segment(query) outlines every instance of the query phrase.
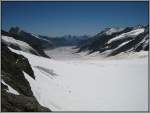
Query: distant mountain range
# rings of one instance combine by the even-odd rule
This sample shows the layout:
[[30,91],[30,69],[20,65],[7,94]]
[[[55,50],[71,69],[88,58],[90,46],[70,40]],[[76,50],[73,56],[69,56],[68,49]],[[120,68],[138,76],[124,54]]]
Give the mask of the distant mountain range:
[[52,37],[39,35],[40,38],[43,38],[52,42],[54,47],[67,46],[76,46],[80,44],[89,38],[91,36],[85,35],[81,36],[77,36],[67,35],[59,37]]

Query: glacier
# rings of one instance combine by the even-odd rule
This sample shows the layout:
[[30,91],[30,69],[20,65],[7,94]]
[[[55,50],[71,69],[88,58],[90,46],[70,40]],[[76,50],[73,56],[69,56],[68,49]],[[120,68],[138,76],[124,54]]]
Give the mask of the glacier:
[[[148,57],[137,58],[133,59],[120,59],[116,60],[116,59],[99,60],[95,59],[95,60],[91,59],[81,60],[58,60],[50,59],[38,56],[21,51],[13,49],[9,47],[11,51],[24,56],[28,59],[31,65],[35,75],[35,80],[26,74],[28,73],[23,72],[25,77],[29,82],[33,93],[36,98],[40,104],[51,109],[53,111],[147,111],[148,109]],[[48,74],[47,70],[52,71],[58,76],[54,76],[53,74]],[[43,69],[42,71],[36,67],[42,67]]]

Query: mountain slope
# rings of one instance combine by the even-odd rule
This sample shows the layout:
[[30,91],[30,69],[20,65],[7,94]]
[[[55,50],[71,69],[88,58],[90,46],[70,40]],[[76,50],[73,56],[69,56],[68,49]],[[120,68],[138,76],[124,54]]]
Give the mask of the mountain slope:
[[23,112],[24,111],[50,111],[50,110],[44,107],[39,104],[34,96],[29,83],[26,79],[23,73],[23,71],[27,73],[31,78],[35,79],[34,73],[27,59],[21,55],[19,55],[10,51],[5,43],[2,42],[1,47],[2,52],[1,55],[2,55],[1,58],[2,63],[1,64],[1,86],[1,98],[2,100],[1,105],[1,109],[3,112],[8,111],[6,112],[12,111],[18,112],[17,111]]
[[135,51],[148,50],[149,46],[148,41],[149,43],[149,35],[148,37],[149,31],[149,26],[140,26],[136,27],[128,27],[124,29],[114,28],[110,28],[106,29],[103,31],[99,33],[85,42],[78,46],[79,49],[78,52],[85,51],[89,51],[89,53],[95,52],[97,51],[101,53],[106,54],[106,52],[108,56],[110,56],[118,54],[122,52],[131,51]]
[[46,47],[51,48],[53,47],[53,45],[50,41],[42,39],[37,36],[32,34],[19,29],[18,27],[14,28],[12,27],[9,31],[8,36],[15,38],[17,40],[19,40],[27,43],[33,48],[37,51],[38,51],[39,54],[45,57],[49,57],[44,53],[43,49],[48,48]]
[[41,55],[39,53],[28,44],[22,41],[14,39],[13,37],[6,36],[2,34],[2,38],[1,36],[2,40],[2,42],[6,44],[8,45],[6,46],[9,46],[15,49],[22,50],[23,51],[37,55]]

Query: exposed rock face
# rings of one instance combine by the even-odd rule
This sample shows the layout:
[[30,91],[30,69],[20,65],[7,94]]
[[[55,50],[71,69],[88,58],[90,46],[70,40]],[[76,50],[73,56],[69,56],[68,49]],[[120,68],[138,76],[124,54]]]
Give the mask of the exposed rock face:
[[122,30],[116,30],[115,32],[115,27],[112,31],[112,28],[106,29],[103,31],[99,33],[93,37],[92,37],[78,46],[79,49],[78,52],[85,51],[89,51],[89,54],[94,52],[99,51],[101,53],[109,53],[108,56],[112,56],[118,54],[122,52],[133,51],[139,52],[139,51],[143,50],[147,51],[149,48],[149,26],[140,26],[136,27],[128,27]]
[[50,110],[42,106],[38,103],[34,97],[31,97],[23,95],[17,95],[10,93],[9,94],[6,90],[7,88],[8,87],[2,84],[1,99],[2,99],[1,102],[1,108],[2,112],[35,112],[39,111],[42,112],[46,112],[50,111]]
[[92,52],[90,53],[97,51],[102,50],[100,51],[104,51],[103,47],[104,48],[105,47],[105,43],[109,42],[107,41],[114,37],[123,33],[129,32],[129,31],[133,29],[134,28],[128,27],[122,31],[116,32],[110,35],[107,35],[106,33],[108,29],[106,29],[103,31],[102,31],[94,36],[95,37],[91,37],[90,39],[78,46],[79,50],[78,52],[84,51],[88,50]]
[[2,46],[1,61],[2,61],[1,63],[2,69],[1,67],[2,71],[2,79],[7,83],[10,85],[20,93],[25,95],[28,96],[33,96],[30,86],[28,82],[25,78],[22,71],[24,71],[29,74],[32,78],[34,78],[34,74],[27,59],[21,55],[18,55],[10,51],[5,44],[2,43],[1,48]]
[[18,27],[12,27],[9,31],[8,33],[4,31],[2,31],[2,34],[4,34],[8,36],[10,36],[18,40],[20,40],[27,43],[32,47],[42,56],[49,58],[50,57],[46,55],[43,50],[44,49],[47,47],[52,48],[53,46],[52,42],[48,40],[41,39],[37,36],[35,36],[32,34],[19,29]]
[[3,30],[1,30],[2,38],[2,40],[0,40],[6,44],[6,45],[15,49],[20,50],[31,53],[35,55],[41,56],[40,55],[37,50],[33,49],[32,46],[29,45],[29,44],[22,41],[16,38],[16,37],[20,37],[16,35],[14,35],[14,36],[7,32]]
[[1,78],[3,81],[14,89],[20,94],[18,95],[16,95],[9,92],[7,92],[8,88],[8,87],[1,82],[1,100],[2,98],[1,105],[1,110],[9,112],[10,111],[16,111],[14,112],[21,111],[23,112],[28,111],[50,111],[50,110],[46,108],[41,106],[37,101],[32,92],[31,89],[29,82],[25,79],[23,72],[23,71],[25,72],[34,79],[35,79],[34,73],[28,61],[24,56],[11,52],[6,45],[2,42],[1,47],[2,52],[1,55],[1,76],[2,74]]

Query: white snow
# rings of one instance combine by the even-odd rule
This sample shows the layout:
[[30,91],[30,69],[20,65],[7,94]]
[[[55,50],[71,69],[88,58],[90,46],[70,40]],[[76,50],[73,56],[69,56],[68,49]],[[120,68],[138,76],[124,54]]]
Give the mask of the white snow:
[[143,48],[146,48],[144,47],[148,46],[149,42],[149,40],[148,38],[145,42],[145,44],[143,44]]
[[145,48],[149,43],[149,36],[148,35],[144,37],[135,47],[136,48],[142,44],[142,47]]
[[124,42],[119,45],[119,46],[114,49],[112,49],[112,51],[116,50],[129,43],[130,41],[131,40]]
[[128,37],[133,37],[133,38],[138,35],[144,32],[145,29],[143,28],[140,28],[136,29],[126,33],[122,33],[122,34],[111,39],[107,42],[109,44],[113,42],[114,41],[115,41]]
[[126,41],[122,43],[117,47],[113,49],[105,50],[103,53],[102,51],[102,55],[106,56],[110,54],[123,46],[129,43],[130,41],[131,40],[127,41]]
[[126,41],[122,43],[115,49],[117,49],[125,45],[131,41]]
[[56,60],[70,60],[68,59],[73,60],[81,58],[81,55],[77,54],[74,53],[78,50],[76,49],[71,49],[75,47],[74,46],[70,46],[68,47],[58,47],[54,49],[50,50],[45,50],[44,52],[49,56]]
[[19,95],[19,93],[9,85],[7,84],[2,80],[1,81],[4,85],[8,86],[8,88],[7,92],[9,92],[16,95]]
[[40,39],[41,40],[43,40],[49,42],[49,40],[42,38],[41,38],[37,35],[32,33],[29,33],[36,38]]
[[20,47],[21,50],[28,52],[31,52],[28,50],[31,50],[37,53],[30,45],[25,42],[18,40],[17,40],[13,38],[8,36],[3,36],[2,34],[2,40],[9,45],[9,44],[13,44],[19,47]]
[[107,58],[110,59],[128,59],[132,60],[133,59],[138,59],[136,60],[143,58],[147,58],[148,56],[148,52],[146,51],[134,52],[128,51],[126,52],[121,52],[121,53],[114,56]]
[[[53,111],[83,111],[81,110],[88,111],[148,111],[148,57],[133,59],[111,60],[71,60],[66,61],[60,60],[58,61],[37,56],[31,54],[16,50],[10,48],[10,50],[18,54],[24,55],[29,61],[35,74],[35,80],[33,79],[24,72],[25,77],[29,82],[31,86],[33,92],[39,103],[44,106],[49,108]],[[53,76],[52,74],[46,74],[37,68],[35,67],[39,66],[46,69],[53,70],[53,72],[57,74],[57,76]]]
[[120,32],[124,30],[124,28],[110,28],[107,32],[106,30],[106,34],[109,35],[113,34],[114,33]]

